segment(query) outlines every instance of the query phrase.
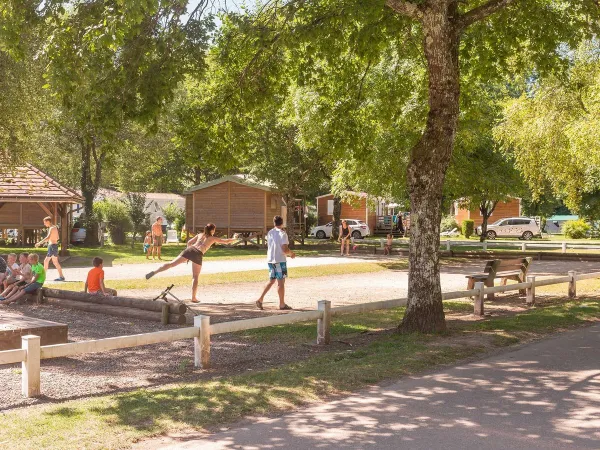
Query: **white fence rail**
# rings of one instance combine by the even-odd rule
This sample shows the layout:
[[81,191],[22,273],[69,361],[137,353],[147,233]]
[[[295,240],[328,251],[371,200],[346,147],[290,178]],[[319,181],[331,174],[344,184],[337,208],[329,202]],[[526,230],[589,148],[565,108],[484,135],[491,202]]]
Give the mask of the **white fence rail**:
[[[188,339],[194,339],[195,367],[209,368],[210,362],[210,336],[239,331],[317,320],[317,344],[330,344],[330,323],[332,317],[348,314],[354,314],[383,309],[391,309],[406,305],[407,299],[401,298],[332,308],[330,301],[319,301],[317,310],[299,312],[259,318],[210,324],[210,316],[196,316],[193,327],[127,336],[120,336],[103,339],[45,346],[40,346],[40,337],[31,335],[22,337],[22,349],[0,351],[0,365],[7,364],[22,363],[22,391],[24,396],[31,397],[40,395],[40,360],[45,359],[74,356],[86,353],[92,353]],[[572,270],[567,276],[538,280],[533,276],[529,276],[526,282],[502,286],[486,287],[480,282],[475,284],[475,289],[442,293],[442,298],[446,300],[469,297],[474,297],[474,315],[484,315],[484,295],[491,293],[505,292],[526,289],[526,303],[532,306],[535,302],[535,287],[568,283],[568,294],[570,298],[576,297],[576,281],[600,278],[600,272],[577,274]]]
[[[513,247],[525,251],[535,249],[560,249],[562,253],[567,253],[567,249],[580,250],[596,250],[600,251],[600,244],[591,244],[567,241],[548,241],[544,242],[536,241],[523,241],[487,240],[483,242],[446,239],[442,239],[440,248],[450,252],[453,247],[467,247],[480,248],[485,251],[492,248]],[[379,247],[381,249],[385,249],[386,239],[381,238],[379,241],[368,241],[358,240],[355,242],[363,245]],[[404,247],[408,248],[408,240],[394,240],[393,247]]]

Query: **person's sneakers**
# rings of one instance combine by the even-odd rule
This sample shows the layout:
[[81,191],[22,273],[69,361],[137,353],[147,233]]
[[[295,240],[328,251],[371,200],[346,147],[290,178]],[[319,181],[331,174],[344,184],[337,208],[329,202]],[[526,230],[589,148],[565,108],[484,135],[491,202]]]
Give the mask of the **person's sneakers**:
[[292,310],[293,308],[286,304],[283,305],[285,306],[278,308],[281,310]]
[[0,297],[0,302],[6,300],[6,298],[1,296]]
[[156,273],[152,271],[148,273],[145,276],[146,279],[148,280],[154,276],[155,274]]
[[60,277],[54,280],[56,282],[61,282],[65,281],[65,278],[64,277]]

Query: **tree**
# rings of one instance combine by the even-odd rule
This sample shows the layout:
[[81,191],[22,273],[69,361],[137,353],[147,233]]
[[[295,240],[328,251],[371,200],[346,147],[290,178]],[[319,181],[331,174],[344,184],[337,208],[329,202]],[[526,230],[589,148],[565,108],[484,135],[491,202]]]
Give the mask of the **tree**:
[[138,233],[143,235],[145,230],[149,228],[149,213],[146,212],[146,193],[138,193],[128,192],[122,200],[125,206],[126,211],[128,215],[132,231],[132,235],[131,248],[134,248],[136,237]]
[[577,212],[600,188],[600,148],[597,136],[600,108],[600,46],[596,40],[583,42],[575,51],[569,52],[569,66],[566,72],[536,77],[531,83],[529,89],[517,98],[506,101],[503,122],[496,128],[496,135],[504,143],[506,152],[512,154],[532,193],[533,201],[549,196],[563,199],[569,209]]
[[162,207],[163,214],[167,222],[170,224],[184,223],[186,214],[184,209],[180,207],[172,202]]
[[[178,0],[151,0],[146,2],[107,0],[95,0],[83,2],[60,0],[51,2],[22,0],[18,8],[9,8],[3,11],[8,19],[3,28],[6,44],[18,49],[15,37],[25,34],[33,21],[44,29],[42,34],[47,35],[42,56],[47,59],[46,87],[60,103],[60,113],[55,117],[54,128],[58,134],[67,134],[77,147],[80,177],[80,188],[85,201],[86,214],[89,220],[87,238],[92,244],[97,239],[96,224],[94,217],[94,198],[100,186],[103,167],[115,149],[119,134],[128,121],[136,121],[155,129],[158,115],[166,102],[172,99],[174,89],[187,73],[203,72],[204,58],[212,25],[211,18],[200,17],[205,5],[202,1],[185,22],[181,19],[186,13],[185,4]],[[23,8],[19,15],[13,10]],[[30,21],[20,22],[24,16]]]
[[300,66],[300,78],[317,83],[322,75],[331,75],[324,66],[338,64],[337,76],[344,78],[346,89],[360,93],[362,84],[356,74],[362,74],[388,54],[390,47],[413,54],[425,61],[427,87],[427,113],[417,140],[411,148],[406,176],[411,206],[411,232],[409,264],[408,303],[401,327],[403,331],[441,332],[445,327],[439,273],[438,255],[442,197],[445,175],[451,160],[460,112],[459,106],[461,81],[494,79],[503,72],[535,66],[540,72],[560,65],[559,44],[572,45],[596,30],[600,13],[595,1],[539,0],[525,1],[511,0],[426,0],[422,1],[394,0],[363,2],[352,0],[327,0],[308,2],[273,0],[252,16],[231,19],[234,25],[225,38],[230,46],[227,56],[244,47],[248,56],[244,65],[233,64],[231,68],[237,71],[240,84],[254,95],[265,95],[267,83],[278,75],[278,70],[289,72],[290,68],[279,61],[287,48],[292,62]]
[[113,244],[118,245],[123,245],[125,242],[125,234],[131,227],[131,223],[125,202],[115,199],[106,199],[95,203],[98,218],[107,223],[107,227]]

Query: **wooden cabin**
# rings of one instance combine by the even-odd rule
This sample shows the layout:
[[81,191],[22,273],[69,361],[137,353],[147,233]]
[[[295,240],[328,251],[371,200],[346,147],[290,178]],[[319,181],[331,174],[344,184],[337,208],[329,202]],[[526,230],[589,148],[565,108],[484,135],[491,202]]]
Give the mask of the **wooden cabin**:
[[[493,212],[488,222],[490,224],[500,219],[515,217],[520,217],[521,213],[521,198],[512,198],[505,202],[499,202]],[[454,207],[456,221],[460,226],[463,220],[473,220],[475,228],[483,223],[483,218],[477,206],[470,209],[464,207],[460,207],[458,201]]]
[[201,231],[207,223],[215,223],[219,236],[227,233],[228,237],[237,232],[255,232],[263,235],[273,227],[273,216],[280,215],[286,218],[286,208],[283,199],[271,186],[255,182],[251,178],[241,175],[230,175],[219,179],[197,185],[184,192],[186,211],[186,227],[194,234]]
[[[362,220],[367,223],[372,232],[376,229],[377,219],[377,211],[369,206],[368,197],[366,193],[353,193],[348,193],[348,198],[341,203],[341,213],[340,218],[345,219],[353,219]],[[325,225],[333,220],[333,212],[334,194],[326,194],[317,197],[317,210],[318,226]]]
[[70,219],[72,205],[84,202],[82,197],[75,191],[62,185],[45,173],[29,164],[27,164],[0,174],[0,232],[4,238],[8,236],[7,230],[17,230],[17,243],[21,245],[33,245],[44,237],[41,232],[44,227],[43,218],[47,216],[51,216],[54,223],[59,225],[61,248],[60,255],[66,255],[70,238]]

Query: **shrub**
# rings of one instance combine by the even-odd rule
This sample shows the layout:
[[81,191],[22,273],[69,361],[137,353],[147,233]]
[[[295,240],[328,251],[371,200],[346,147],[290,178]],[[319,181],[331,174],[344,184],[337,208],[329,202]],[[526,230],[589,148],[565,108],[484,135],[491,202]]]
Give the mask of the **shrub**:
[[127,209],[124,203],[118,200],[112,199],[106,199],[95,203],[95,208],[98,214],[106,224],[113,244],[120,245],[125,243],[125,232],[131,229],[131,223]]
[[473,235],[474,231],[474,221],[472,220],[464,220],[462,223],[462,233],[466,238],[470,238]]
[[583,220],[579,218],[579,220],[565,222],[562,228],[562,230],[567,238],[574,239],[581,239],[586,237],[587,232],[590,232],[591,226]]
[[459,226],[455,219],[455,217],[451,215],[448,215],[443,217],[441,222],[440,229],[441,232],[446,232],[451,231],[456,228],[458,231],[459,227]]

